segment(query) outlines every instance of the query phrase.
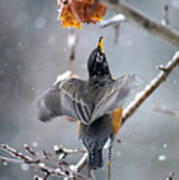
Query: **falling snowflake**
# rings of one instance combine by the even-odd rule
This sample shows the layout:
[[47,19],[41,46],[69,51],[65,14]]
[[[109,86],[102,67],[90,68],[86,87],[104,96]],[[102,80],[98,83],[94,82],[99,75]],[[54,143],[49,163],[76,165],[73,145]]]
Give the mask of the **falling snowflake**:
[[167,149],[166,148],[169,146],[167,144],[163,144],[163,148]]
[[2,163],[4,167],[5,166],[8,166],[8,161],[7,163],[6,161]]
[[160,155],[159,157],[158,155],[158,160],[160,161],[164,161],[168,158],[164,155]]
[[41,29],[45,27],[46,23],[46,19],[42,17],[38,17],[35,21],[34,23],[34,27],[37,29]]
[[25,171],[28,171],[29,169],[29,165],[25,163],[22,163],[21,165],[21,169]]
[[[32,145],[35,149],[36,148],[38,147],[38,143],[37,142],[33,142]],[[32,90],[33,90],[33,89],[32,88]],[[34,90],[35,90],[35,89],[34,88]]]

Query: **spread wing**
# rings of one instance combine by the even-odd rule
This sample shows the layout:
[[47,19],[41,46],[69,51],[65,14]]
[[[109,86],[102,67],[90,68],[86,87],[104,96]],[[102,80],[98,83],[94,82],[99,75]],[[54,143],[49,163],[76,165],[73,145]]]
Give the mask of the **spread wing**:
[[38,118],[42,121],[47,121],[57,116],[68,116],[74,120],[80,120],[81,122],[86,124],[85,120],[86,121],[89,122],[90,120],[90,115],[93,108],[91,104],[87,102],[88,98],[84,98],[84,90],[86,87],[86,81],[85,81],[78,79],[72,78],[65,80],[61,81],[54,85],[41,96],[37,101]]
[[105,83],[104,85],[90,88],[88,81],[73,78],[64,80],[59,82],[54,85],[48,90],[38,99],[37,104],[38,114],[38,118],[43,121],[47,121],[57,116],[68,116],[74,120],[78,120],[84,124],[90,124],[100,117],[117,109],[123,105],[125,99],[128,95],[130,91],[135,83],[135,77],[130,75],[126,76],[123,76],[109,83]]
[[90,121],[92,122],[96,119],[107,113],[110,113],[115,110],[121,107],[124,103],[126,98],[130,93],[130,92],[136,85],[136,79],[134,75],[126,75],[128,76],[123,76],[117,79],[112,83],[106,87],[104,87],[101,93],[103,93],[100,100],[99,101],[96,105],[93,111]]

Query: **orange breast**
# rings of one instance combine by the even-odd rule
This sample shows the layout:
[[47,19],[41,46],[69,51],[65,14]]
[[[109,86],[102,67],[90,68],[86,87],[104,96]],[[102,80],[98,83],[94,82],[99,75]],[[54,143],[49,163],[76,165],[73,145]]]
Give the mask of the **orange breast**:
[[[120,108],[112,112],[112,125],[113,131],[115,135],[116,137],[119,130],[120,126],[122,122],[122,115],[123,109],[121,106]],[[80,133],[81,124],[79,120],[78,123],[78,133]]]
[[81,125],[80,121],[78,121],[78,132],[80,135],[80,131]]
[[122,121],[122,115],[123,109],[121,106],[120,108],[112,112],[112,123],[113,131],[115,135],[116,137],[117,135],[117,134],[121,125]]

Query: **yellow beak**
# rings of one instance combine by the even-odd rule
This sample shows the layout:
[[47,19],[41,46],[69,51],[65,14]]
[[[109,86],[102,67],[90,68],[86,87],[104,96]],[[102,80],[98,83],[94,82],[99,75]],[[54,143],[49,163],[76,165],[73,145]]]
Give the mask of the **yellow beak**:
[[98,42],[98,47],[99,47],[101,52],[103,52],[103,37],[101,36]]

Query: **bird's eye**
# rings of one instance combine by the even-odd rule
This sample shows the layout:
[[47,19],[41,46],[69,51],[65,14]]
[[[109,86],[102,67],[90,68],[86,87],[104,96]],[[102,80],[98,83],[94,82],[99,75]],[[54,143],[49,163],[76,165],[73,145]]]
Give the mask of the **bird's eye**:
[[97,56],[97,60],[96,58],[97,62],[102,62],[103,60],[103,56]]

